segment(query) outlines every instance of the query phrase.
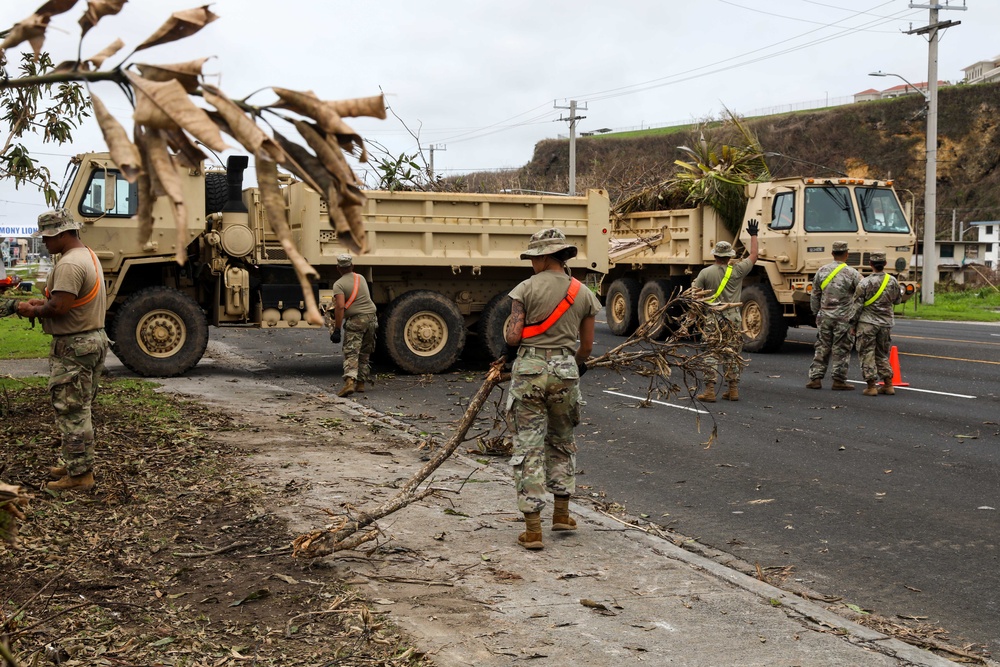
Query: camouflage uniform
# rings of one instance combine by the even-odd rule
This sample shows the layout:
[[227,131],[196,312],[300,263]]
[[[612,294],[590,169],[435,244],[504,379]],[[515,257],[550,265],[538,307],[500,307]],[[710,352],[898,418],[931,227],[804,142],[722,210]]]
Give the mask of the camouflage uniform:
[[[865,277],[859,284],[855,292],[854,301],[857,344],[864,379],[869,382],[880,380],[892,382],[893,373],[889,359],[891,347],[891,329],[894,323],[893,305],[903,302],[903,294],[899,284],[894,277],[881,271]],[[872,298],[878,292],[885,277],[889,277],[886,286],[879,297],[869,305],[865,305],[866,301]],[[872,261],[885,261],[885,253],[871,253]]]
[[[705,323],[708,330],[704,332],[703,341],[709,350],[722,348],[722,352],[717,356],[713,354],[706,354],[706,362],[714,369],[721,363],[723,375],[728,383],[738,383],[741,372],[740,359],[745,338],[741,333],[742,325],[741,309],[733,307],[713,314],[714,321],[710,320]],[[726,303],[738,303],[742,301],[743,278],[750,272],[754,265],[748,258],[736,262],[731,261],[732,271],[723,292],[711,302]],[[693,282],[694,287],[715,293],[722,283],[728,265],[714,264],[703,268]],[[736,253],[729,242],[718,242],[713,251],[714,256],[734,258]],[[705,380],[713,383],[716,379],[712,377]]]
[[370,356],[374,352],[376,342],[377,320],[376,314],[360,314],[346,318],[344,322],[343,359],[343,374],[345,378],[353,378],[362,383],[370,383]]
[[[854,343],[852,335],[855,291],[861,279],[861,273],[845,264],[824,288],[823,283],[841,263],[834,261],[820,268],[814,277],[811,298],[811,309],[816,318],[817,335],[814,358],[809,370],[809,380],[823,379],[828,367],[832,365],[831,374],[834,380],[846,381],[849,369],[850,356]],[[835,253],[847,252],[847,244],[835,241],[833,249]]]
[[[557,496],[569,496],[575,492],[575,443],[572,429],[580,422],[581,393],[579,386],[579,370],[575,356],[580,325],[584,318],[596,316],[601,304],[589,289],[581,286],[572,304],[553,325],[541,334],[522,339],[513,364],[507,406],[509,423],[513,432],[513,453],[510,463],[513,469],[519,510],[525,514],[539,512],[544,508],[546,490]],[[568,275],[551,271],[543,271],[522,282],[510,292],[510,297],[523,303],[526,322],[542,322],[567,295],[571,281]],[[528,249],[521,259],[555,253],[570,246],[560,230],[550,229],[534,234]]]

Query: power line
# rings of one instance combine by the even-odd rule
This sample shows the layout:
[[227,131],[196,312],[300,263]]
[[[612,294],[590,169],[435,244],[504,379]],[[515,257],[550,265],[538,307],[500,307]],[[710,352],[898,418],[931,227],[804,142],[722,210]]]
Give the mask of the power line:
[[[793,21],[825,26],[830,26],[822,21],[816,21],[767,11],[739,4],[730,0],[716,0],[719,2],[739,8],[748,11]],[[871,32],[887,34],[895,34],[895,31],[873,30],[859,29],[860,32]]]

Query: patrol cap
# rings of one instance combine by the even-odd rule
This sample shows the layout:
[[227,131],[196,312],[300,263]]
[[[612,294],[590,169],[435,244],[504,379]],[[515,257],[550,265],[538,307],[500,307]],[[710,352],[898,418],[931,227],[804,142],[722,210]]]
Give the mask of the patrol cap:
[[731,243],[723,241],[719,241],[715,246],[712,254],[717,257],[735,257],[735,252]]
[[348,268],[353,266],[353,260],[351,254],[341,254],[337,256],[337,266],[341,268]]
[[886,262],[886,253],[881,251],[877,251],[870,254],[870,262],[875,263],[877,262],[884,263]]
[[76,230],[80,230],[80,224],[73,219],[69,211],[64,208],[57,208],[42,213],[38,218],[38,231],[32,234],[33,237],[48,237],[55,236],[65,231]]
[[848,243],[844,241],[834,241],[832,247],[832,252],[836,254],[848,252]]
[[520,259],[528,259],[534,257],[549,255],[565,249],[571,249],[570,258],[577,256],[577,248],[567,242],[565,234],[560,230],[556,228],[550,228],[535,233],[531,238],[528,245],[528,249],[520,255]]

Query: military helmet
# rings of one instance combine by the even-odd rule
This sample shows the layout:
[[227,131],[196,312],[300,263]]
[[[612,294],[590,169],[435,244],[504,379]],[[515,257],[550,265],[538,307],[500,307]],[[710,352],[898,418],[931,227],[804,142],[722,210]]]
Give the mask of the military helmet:
[[73,230],[79,230],[81,226],[77,221],[73,220],[72,216],[68,210],[64,208],[57,208],[42,213],[38,218],[38,231],[32,234],[33,237],[48,237],[55,236],[63,232]]
[[526,259],[553,254],[562,250],[568,249],[572,250],[568,258],[576,257],[578,251],[576,247],[568,243],[565,234],[560,230],[556,228],[550,228],[535,233],[531,238],[528,245],[528,249],[520,255],[520,259]]

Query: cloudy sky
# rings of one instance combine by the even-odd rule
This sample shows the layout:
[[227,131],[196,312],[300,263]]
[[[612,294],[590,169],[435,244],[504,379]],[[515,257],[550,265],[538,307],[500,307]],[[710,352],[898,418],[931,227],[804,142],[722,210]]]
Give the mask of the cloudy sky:
[[[386,121],[355,119],[351,124],[368,140],[394,154],[417,151],[416,134],[427,158],[433,144],[435,171],[445,174],[518,167],[529,161],[536,141],[568,135],[568,102],[580,103],[578,132],[656,126],[707,118],[729,108],[744,115],[844,101],[858,91],[901,84],[900,79],[868,77],[875,70],[896,73],[914,83],[927,81],[929,47],[923,37],[904,33],[928,22],[927,0],[632,0],[573,2],[562,0],[435,0],[429,3],[416,0],[215,0],[210,9],[221,17],[192,38],[139,53],[134,62],[171,63],[212,55],[204,70],[229,96],[266,104],[274,99],[267,86],[311,90],[325,100],[384,94],[393,112]],[[995,0],[950,0],[949,5],[967,10],[941,10],[941,20],[962,21],[947,31],[940,44],[939,80],[959,81],[964,67],[1000,54],[1000,2]],[[81,50],[85,56],[98,52],[119,36],[132,47],[156,30],[171,12],[197,6],[181,0],[130,0],[118,16],[108,17],[87,35]],[[0,183],[0,225],[34,219],[45,207],[37,191]],[[77,22],[86,4],[81,0],[77,8],[53,20],[46,46],[56,62],[75,56],[79,38]],[[68,155],[104,148],[95,126],[80,129],[72,146],[31,145],[54,173],[61,176]],[[40,2],[0,2],[0,27],[24,19]],[[129,106],[110,84],[97,84],[94,89],[123,120],[129,117]]]

